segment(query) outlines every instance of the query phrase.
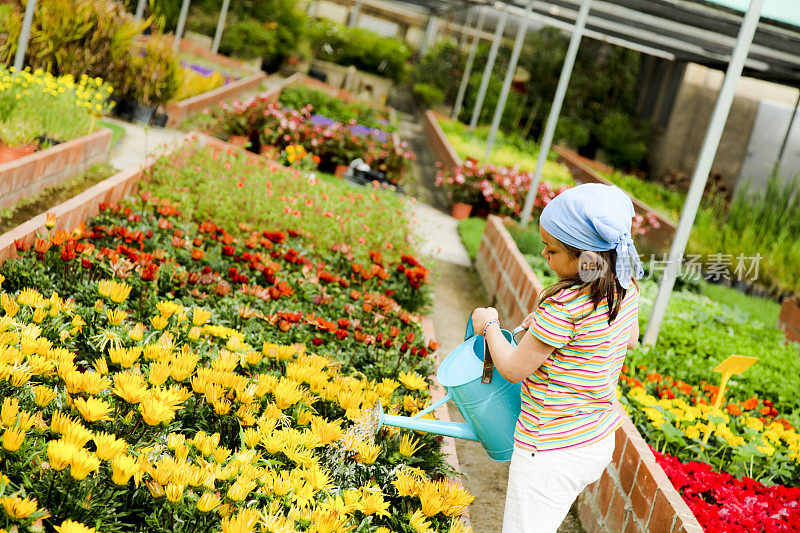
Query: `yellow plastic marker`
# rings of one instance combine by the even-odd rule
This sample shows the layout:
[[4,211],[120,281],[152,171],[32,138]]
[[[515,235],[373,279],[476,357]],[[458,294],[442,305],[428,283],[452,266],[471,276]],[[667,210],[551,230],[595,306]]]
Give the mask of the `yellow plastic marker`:
[[[752,357],[737,355],[731,355],[713,369],[714,372],[720,372],[722,376],[718,392],[713,406],[720,409],[724,396],[725,389],[730,378],[734,375],[740,375],[748,369],[760,359],[757,357]],[[703,438],[703,444],[707,443],[709,437],[711,432],[710,422]]]

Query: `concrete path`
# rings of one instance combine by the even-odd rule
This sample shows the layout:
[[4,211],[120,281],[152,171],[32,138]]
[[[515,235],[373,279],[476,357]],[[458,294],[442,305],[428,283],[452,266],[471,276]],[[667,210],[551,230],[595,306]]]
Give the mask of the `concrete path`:
[[183,137],[186,133],[169,128],[147,127],[127,122],[114,118],[103,118],[107,121],[125,128],[124,134],[113,148],[110,155],[110,163],[115,169],[122,170],[135,166],[145,161],[147,155],[161,144],[172,142]]
[[[402,115],[399,135],[408,142],[418,158],[415,171],[418,188],[414,192],[420,200],[409,207],[415,221],[415,231],[422,253],[436,260],[432,267],[436,277],[432,280],[433,302],[431,314],[440,348],[440,358],[444,357],[463,341],[467,318],[476,307],[484,307],[492,304],[487,295],[457,232],[457,221],[446,213],[446,200],[433,186],[436,171],[435,162],[425,140],[420,122],[408,115]],[[455,438],[456,448],[465,487],[476,498],[470,506],[470,517],[475,533],[497,533],[501,532],[509,463],[491,461],[479,443]],[[559,528],[558,533],[579,533],[583,531],[574,508]],[[448,406],[451,420],[458,422],[465,421],[457,409],[451,402]]]

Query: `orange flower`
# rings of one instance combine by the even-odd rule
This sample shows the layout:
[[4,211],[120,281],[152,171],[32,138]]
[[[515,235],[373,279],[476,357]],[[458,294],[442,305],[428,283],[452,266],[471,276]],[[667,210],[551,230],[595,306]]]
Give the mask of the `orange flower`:
[[661,382],[663,378],[660,374],[656,372],[652,372],[646,376],[647,380],[653,382],[659,383]]
[[758,400],[755,396],[741,403],[742,408],[747,411],[755,409],[758,405]]
[[56,214],[54,213],[47,213],[46,216],[46,221],[45,226],[49,229],[53,228],[55,226],[56,222]]
[[727,404],[726,409],[728,413],[734,416],[738,416],[742,414],[742,412],[740,408],[736,405],[732,403],[728,403],[730,404]]
[[196,261],[202,260],[204,256],[204,252],[202,249],[196,248],[194,249],[193,249],[191,254],[191,258]]

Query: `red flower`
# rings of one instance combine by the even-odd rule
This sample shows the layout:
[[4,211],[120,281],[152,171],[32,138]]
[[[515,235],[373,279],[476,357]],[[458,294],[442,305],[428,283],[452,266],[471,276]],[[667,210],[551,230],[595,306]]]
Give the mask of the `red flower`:
[[315,346],[319,346],[323,344],[324,342],[324,340],[322,338],[318,337],[313,337],[312,340],[312,344]]
[[343,329],[337,329],[335,333],[337,338],[341,340],[345,339],[349,334],[349,332]]
[[204,255],[205,255],[203,250],[198,248],[196,248],[192,250],[191,254],[191,258],[194,260],[198,261],[202,259],[203,259]]

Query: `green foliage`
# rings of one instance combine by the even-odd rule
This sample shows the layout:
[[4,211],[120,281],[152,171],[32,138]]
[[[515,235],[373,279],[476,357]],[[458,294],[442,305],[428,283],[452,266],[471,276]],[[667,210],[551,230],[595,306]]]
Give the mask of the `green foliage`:
[[779,292],[800,293],[800,241],[797,237],[800,226],[800,197],[797,193],[800,182],[792,180],[784,184],[777,178],[771,178],[764,190],[754,191],[745,185],[728,206],[723,202],[708,203],[706,209],[701,210],[692,232],[688,248],[690,253],[699,254],[704,258],[720,253],[729,254],[734,258],[739,256],[752,257],[760,256],[756,282],[760,285]]
[[608,162],[616,167],[639,167],[642,163],[648,152],[642,128],[637,128],[631,115],[618,110],[614,110],[603,118],[596,130],[596,136],[601,147],[606,151]]
[[359,70],[387,77],[401,82],[407,75],[407,62],[411,53],[406,45],[394,39],[386,38],[366,29],[348,27],[328,21],[315,21],[309,25],[309,35],[313,56],[318,59],[346,66],[354,66]]
[[[524,171],[531,172],[535,170],[538,153],[538,145],[515,134],[507,135],[499,131],[495,143],[495,147],[488,162],[510,168],[516,166]],[[485,154],[486,139],[489,131],[488,127],[480,127],[470,132],[465,124],[438,116],[438,121],[453,148],[462,159],[471,158],[482,161]],[[550,152],[543,171],[542,179],[554,186],[573,186],[575,182],[566,166],[554,160],[558,157],[554,152]]]
[[474,260],[479,249],[481,240],[486,224],[486,220],[481,218],[472,217],[459,221],[457,228],[462,241],[471,259]]
[[[777,329],[774,322],[763,322],[773,317],[756,315],[763,309],[762,305],[747,309],[730,307],[694,293],[682,291],[672,294],[657,345],[646,352],[641,347],[628,352],[627,364],[632,367],[643,365],[669,374],[688,383],[698,384],[702,381],[716,382],[719,375],[711,370],[731,354],[760,357],[759,362],[740,376],[731,379],[729,397],[743,399],[753,396],[773,401],[777,409],[794,425],[800,425],[800,399],[795,392],[800,386],[800,360],[797,343],[785,343],[783,331]],[[641,282],[640,319],[640,330],[644,332],[657,287],[654,281]]]
[[104,127],[111,130],[112,132],[111,148],[113,148],[116,144],[122,137],[125,133],[125,129],[121,126],[117,124],[106,121],[100,120],[98,123],[98,127]]
[[778,323],[781,305],[774,301],[756,297],[745,294],[735,289],[721,285],[709,283],[702,283],[700,289],[702,294],[714,301],[729,307],[734,308],[758,318],[762,322],[767,325]]
[[154,106],[162,105],[171,100],[179,92],[181,79],[180,65],[173,52],[171,38],[163,36],[152,36],[142,45],[135,47],[136,52],[132,53],[127,64],[125,84],[121,91],[122,95],[145,105]]
[[643,202],[663,216],[674,221],[679,219],[685,200],[685,193],[667,188],[655,182],[645,180],[636,176],[615,171],[612,175],[604,174],[607,179],[627,192],[633,197]]
[[318,114],[342,123],[348,123],[354,119],[358,124],[371,128],[376,128],[391,132],[393,129],[377,110],[361,102],[347,102],[318,90],[302,86],[289,86],[282,90],[279,101],[282,105],[296,109],[301,109],[308,104],[312,106],[312,114]]
[[[178,89],[178,64],[165,37],[154,35],[145,42],[138,41],[144,29],[154,21],[151,17],[137,23],[121,3],[108,0],[40,0],[37,4],[26,56],[27,65],[34,69],[41,69],[57,76],[69,74],[76,79],[83,75],[102,78],[114,87],[116,96],[134,99],[141,104],[156,105],[169,101]],[[22,0],[15,0],[13,13],[7,20],[8,39],[0,47],[0,62],[9,64],[15,55],[25,7]]]
[[38,121],[26,120],[19,116],[15,116],[7,122],[0,122],[0,141],[5,145],[13,147],[19,147],[29,145],[36,141],[45,131]]
[[441,89],[422,83],[415,83],[412,90],[418,103],[423,107],[429,109],[438,107],[444,102],[444,94]]
[[219,49],[222,54],[246,60],[257,58],[271,57],[277,53],[277,39],[275,34],[267,29],[266,24],[260,22],[255,19],[249,18],[244,20],[231,23],[226,28],[221,39]]

